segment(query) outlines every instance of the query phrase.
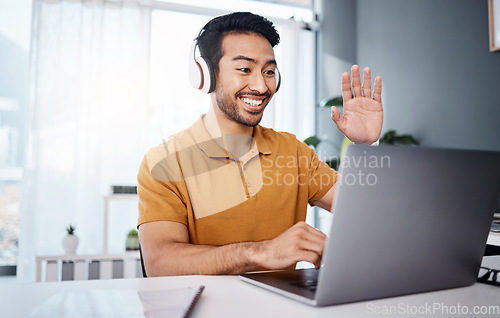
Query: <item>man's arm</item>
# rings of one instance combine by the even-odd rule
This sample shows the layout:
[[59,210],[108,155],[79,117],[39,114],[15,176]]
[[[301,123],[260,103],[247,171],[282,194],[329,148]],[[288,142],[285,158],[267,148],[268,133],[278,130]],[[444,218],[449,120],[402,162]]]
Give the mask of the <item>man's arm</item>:
[[330,189],[321,199],[313,201],[312,202],[314,205],[324,209],[330,212],[333,204],[334,195],[336,190],[337,184],[335,183]]
[[189,243],[188,229],[184,224],[167,221],[156,221],[139,225],[139,236],[144,259],[146,273],[150,276],[188,275],[197,274],[211,275],[218,274],[237,274],[262,268],[273,269],[282,269],[292,265],[299,261],[306,261],[312,263],[318,268],[321,264],[321,257],[323,252],[326,236],[321,232],[303,222],[298,223],[274,239],[257,242],[249,242],[237,243],[221,246],[196,245]]
[[[381,99],[382,81],[378,75],[375,80],[375,85],[372,99],[371,84],[371,69],[365,68],[363,72],[363,85],[361,81],[359,68],[356,64],[351,67],[352,77],[352,96],[351,89],[351,80],[347,72],[342,74],[342,91],[343,99],[344,113],[342,116],[337,108],[333,105],[331,117],[341,132],[350,140],[356,143],[361,143],[372,144],[378,141],[381,132],[383,121],[383,108]],[[321,199],[312,202],[313,204],[331,212],[336,187],[336,183]]]

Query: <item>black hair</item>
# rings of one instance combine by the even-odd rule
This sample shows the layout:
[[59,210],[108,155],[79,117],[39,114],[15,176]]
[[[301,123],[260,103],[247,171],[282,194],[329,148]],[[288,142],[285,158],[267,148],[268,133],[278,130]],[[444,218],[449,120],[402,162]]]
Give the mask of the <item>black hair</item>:
[[218,72],[219,66],[219,62],[223,55],[222,46],[222,41],[225,35],[233,33],[254,34],[262,35],[268,40],[272,47],[276,46],[280,40],[279,35],[271,21],[261,16],[248,12],[236,12],[225,15],[216,17],[208,22],[201,31],[197,39],[201,56],[208,60],[214,70]]

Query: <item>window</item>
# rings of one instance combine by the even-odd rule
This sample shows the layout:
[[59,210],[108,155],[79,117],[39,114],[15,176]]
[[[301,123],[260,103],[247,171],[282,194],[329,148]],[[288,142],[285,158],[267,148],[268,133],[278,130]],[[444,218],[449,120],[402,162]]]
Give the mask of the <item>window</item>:
[[0,1],[0,150],[0,275],[11,275],[15,273],[18,256],[19,217],[20,213],[22,180],[23,174],[25,109],[27,104],[28,70],[31,12],[32,0],[21,0],[19,1]]
[[210,103],[209,95],[194,91],[188,80],[188,68],[189,50],[193,40],[203,25],[209,20],[209,16],[160,10],[153,10],[151,24],[150,74],[150,102],[152,126],[151,128],[154,133],[151,142],[151,146],[157,145],[165,138],[190,126],[201,114],[206,112]]
[[[24,172],[22,213],[23,217],[18,274],[26,282],[34,280],[34,256],[59,254],[63,252],[61,242],[68,224],[74,224],[80,241],[77,253],[101,253],[103,244],[103,221],[104,197],[109,195],[111,185],[135,185],[137,170],[146,150],[159,144],[170,135],[188,127],[210,106],[210,97],[191,88],[188,79],[189,48],[200,29],[212,16],[234,10],[249,11],[265,15],[277,24],[282,41],[275,51],[281,75],[282,86],[265,113],[262,125],[294,133],[300,140],[314,133],[314,33],[303,30],[301,23],[289,18],[294,16],[304,20],[311,19],[311,10],[255,1],[124,1],[105,1],[104,4],[84,1],[61,1],[35,0],[34,46],[31,55],[35,60],[31,86],[36,88],[29,113],[21,113],[28,121],[27,164]],[[125,236],[114,235],[108,238],[111,251],[115,253],[124,248]],[[126,233],[136,222],[127,220],[121,229],[111,229],[109,233]],[[113,206],[113,210],[137,209],[134,203],[129,207]],[[115,215],[110,217],[127,218]]]
[[[19,217],[22,180],[22,172],[24,149],[23,143],[24,137],[24,111],[26,100],[24,93],[27,89],[27,52],[8,40],[0,41],[0,44],[0,83],[0,268],[0,274],[12,274],[16,271],[12,267],[17,264],[19,225]],[[0,31],[0,40],[4,37]]]

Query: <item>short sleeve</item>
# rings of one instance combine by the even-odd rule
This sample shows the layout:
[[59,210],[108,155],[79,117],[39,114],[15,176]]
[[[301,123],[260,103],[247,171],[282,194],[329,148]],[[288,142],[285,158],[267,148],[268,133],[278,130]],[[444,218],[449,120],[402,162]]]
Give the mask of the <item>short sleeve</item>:
[[305,144],[301,142],[302,151],[304,151],[310,159],[308,169],[309,169],[308,174],[309,178],[308,187],[309,185],[308,194],[309,203],[321,199],[331,188],[336,182],[338,173],[327,165],[326,163],[320,160],[314,150]]
[[152,160],[151,150],[144,158],[142,162],[137,176],[138,184],[139,210],[138,227],[144,223],[156,221],[173,221],[188,225],[185,185],[180,177],[179,167],[175,160],[175,154],[162,160]]

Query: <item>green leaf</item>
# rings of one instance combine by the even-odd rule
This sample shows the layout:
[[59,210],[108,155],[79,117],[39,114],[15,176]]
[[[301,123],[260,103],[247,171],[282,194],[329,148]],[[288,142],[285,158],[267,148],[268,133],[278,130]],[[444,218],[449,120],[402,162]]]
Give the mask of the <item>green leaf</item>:
[[70,235],[74,235],[75,229],[76,231],[76,226],[72,226],[70,223],[69,227],[66,228],[66,230],[69,236]]
[[128,236],[129,237],[138,237],[138,233],[137,230],[133,229],[129,231]]
[[314,136],[310,136],[304,140],[304,144],[305,143],[309,146],[311,146],[312,145],[315,149],[321,141],[318,137]]
[[419,146],[419,142],[412,136],[408,134],[404,135],[398,135],[395,130],[391,130],[387,132],[386,132],[380,140],[380,144],[392,145],[405,146],[415,145]]
[[326,165],[327,163],[329,167],[335,170],[338,170],[339,165],[340,161],[339,159],[335,159],[331,160],[325,161]]
[[343,100],[342,96],[339,96],[324,100],[320,103],[320,107],[343,106]]

